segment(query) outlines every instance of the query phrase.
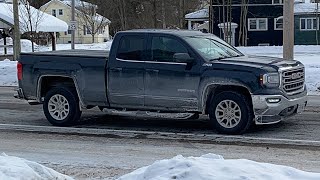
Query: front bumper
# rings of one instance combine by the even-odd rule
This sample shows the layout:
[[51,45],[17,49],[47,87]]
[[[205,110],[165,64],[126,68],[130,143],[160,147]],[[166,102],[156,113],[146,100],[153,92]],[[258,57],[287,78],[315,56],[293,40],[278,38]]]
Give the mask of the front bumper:
[[282,120],[292,116],[298,114],[302,113],[306,106],[308,101],[306,93],[303,93],[299,96],[297,96],[291,99],[286,98],[282,95],[252,95],[253,108],[255,117],[255,123],[259,125],[266,124],[272,124],[280,122]]

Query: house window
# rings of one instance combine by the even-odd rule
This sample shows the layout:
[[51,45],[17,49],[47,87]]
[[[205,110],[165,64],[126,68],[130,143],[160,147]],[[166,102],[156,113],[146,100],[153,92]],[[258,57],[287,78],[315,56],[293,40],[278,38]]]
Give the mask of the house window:
[[300,18],[300,30],[304,30],[306,31],[310,30],[314,30],[318,29],[318,25],[317,20],[316,18]]
[[104,27],[100,27],[98,30],[98,34],[103,34],[104,32]]
[[272,4],[283,4],[283,0],[272,0]]
[[266,18],[249,18],[248,21],[248,28],[249,26],[248,30],[251,31],[267,31],[268,29],[268,19]]
[[87,35],[87,29],[85,25],[83,25],[83,35]]
[[92,34],[91,31],[91,29],[86,27],[87,33],[88,34]]
[[59,15],[62,16],[63,14],[63,9],[59,9]]
[[52,16],[56,17],[57,16],[56,11],[56,9],[52,9]]
[[280,18],[275,18],[274,21],[274,30],[283,30],[283,17],[278,17]]

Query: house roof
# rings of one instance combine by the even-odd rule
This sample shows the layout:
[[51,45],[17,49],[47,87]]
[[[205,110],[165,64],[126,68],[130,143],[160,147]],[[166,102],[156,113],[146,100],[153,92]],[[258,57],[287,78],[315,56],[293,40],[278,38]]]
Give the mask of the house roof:
[[[31,16],[32,22],[32,26],[30,26],[29,22],[28,21],[28,12],[25,6],[23,5],[19,5],[20,21],[20,31],[22,32],[26,32],[30,31],[31,27],[33,28],[34,31],[39,32],[63,32],[68,30],[68,24],[65,22],[53,16],[43,12],[31,6],[30,7]],[[11,4],[4,3],[0,3],[0,17],[1,21],[10,26],[13,26],[14,22],[13,11],[13,5]]]
[[[311,3],[310,0],[295,0],[294,9],[294,13],[297,14],[307,14],[316,13],[317,11],[316,3]],[[208,19],[209,17],[209,11],[207,7],[206,9],[202,9],[185,15],[185,19],[188,20],[195,19]],[[319,6],[319,13],[320,11],[320,4]]]
[[208,19],[209,17],[209,11],[206,7],[206,9],[202,9],[191,13],[185,15],[185,19]]
[[[53,2],[57,2],[63,5],[69,7],[67,8],[71,8],[71,0],[51,0],[45,4],[39,8],[41,8],[41,9],[46,7],[47,6],[51,3]],[[78,8],[84,6],[82,5],[87,6],[97,6],[91,3],[85,2],[86,1],[75,0],[75,5],[77,14],[78,13],[83,13],[76,8]],[[106,22],[106,23],[110,24],[112,22],[109,19],[97,13],[95,17],[96,20],[99,21],[105,20]]]
[[[317,12],[317,8],[316,3],[309,3],[305,2],[307,3],[297,3],[295,4],[295,8],[294,10],[295,14],[312,14]],[[320,6],[319,4],[319,8],[320,10]],[[319,10],[318,11],[319,13]]]

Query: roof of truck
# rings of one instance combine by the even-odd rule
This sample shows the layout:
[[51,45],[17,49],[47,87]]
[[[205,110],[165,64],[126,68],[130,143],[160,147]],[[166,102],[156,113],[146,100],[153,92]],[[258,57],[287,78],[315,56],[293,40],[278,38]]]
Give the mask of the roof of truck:
[[208,33],[204,33],[200,31],[188,30],[170,29],[134,29],[132,30],[122,31],[119,33],[145,33],[166,34],[170,34],[180,36],[187,36],[204,35],[208,35]]

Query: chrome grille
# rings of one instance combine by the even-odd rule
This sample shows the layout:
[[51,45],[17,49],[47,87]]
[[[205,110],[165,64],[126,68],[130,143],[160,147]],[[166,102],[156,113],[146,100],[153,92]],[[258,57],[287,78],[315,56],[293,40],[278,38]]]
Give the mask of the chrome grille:
[[289,94],[294,94],[303,91],[305,82],[305,72],[304,68],[301,68],[297,69],[293,69],[287,70],[282,72],[282,86],[284,91]]

